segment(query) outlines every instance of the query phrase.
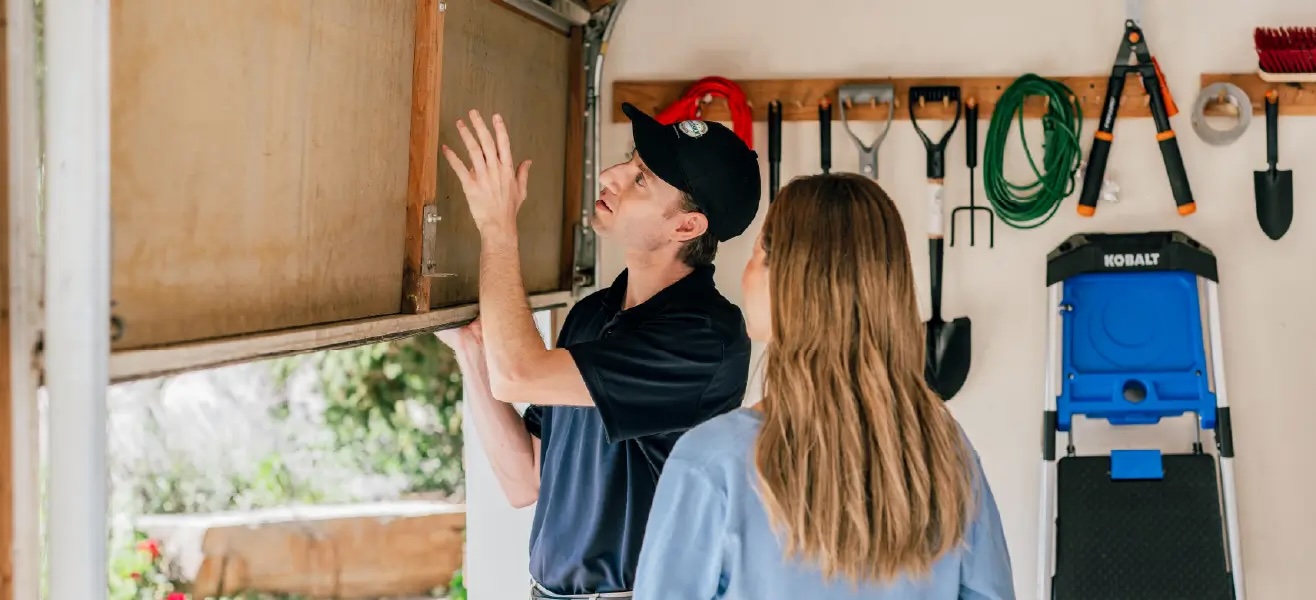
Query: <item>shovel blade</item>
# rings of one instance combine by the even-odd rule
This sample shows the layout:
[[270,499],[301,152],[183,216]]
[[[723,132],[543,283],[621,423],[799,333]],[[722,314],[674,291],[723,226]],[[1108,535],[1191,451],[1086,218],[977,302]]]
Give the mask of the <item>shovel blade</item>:
[[1279,240],[1287,231],[1291,223],[1293,211],[1292,203],[1293,191],[1292,171],[1272,171],[1254,171],[1254,183],[1257,219],[1262,230],[1273,240]]
[[967,379],[970,367],[971,351],[971,320],[967,317],[960,317],[948,322],[930,322],[926,325],[927,347],[926,353],[925,376],[929,385],[944,400],[949,400],[958,393]]

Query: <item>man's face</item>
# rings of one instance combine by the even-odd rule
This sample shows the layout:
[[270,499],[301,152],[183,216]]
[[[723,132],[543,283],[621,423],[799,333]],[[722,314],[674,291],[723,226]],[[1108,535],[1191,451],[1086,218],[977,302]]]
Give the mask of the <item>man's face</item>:
[[670,244],[683,242],[697,237],[707,229],[706,217],[699,212],[681,212],[682,192],[656,176],[643,162],[638,153],[633,153],[630,160],[610,167],[600,174],[601,193],[595,204],[594,228],[601,236],[612,240],[630,250],[653,251]]

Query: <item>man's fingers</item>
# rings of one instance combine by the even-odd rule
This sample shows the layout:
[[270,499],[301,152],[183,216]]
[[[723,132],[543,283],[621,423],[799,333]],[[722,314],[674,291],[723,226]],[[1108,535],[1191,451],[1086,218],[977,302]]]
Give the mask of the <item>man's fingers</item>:
[[470,112],[472,125],[479,139],[489,171],[499,167],[501,160],[497,155],[498,151],[498,147],[484,120],[476,110],[472,109]]
[[476,179],[484,179],[487,173],[487,161],[483,151],[476,139],[464,122],[460,120],[457,123],[458,131],[467,149],[472,161],[471,169]]
[[499,158],[499,162],[506,168],[511,168],[512,162],[512,156],[509,137],[504,120],[499,114],[495,114],[493,120]]
[[522,199],[524,199],[528,192],[528,180],[529,172],[532,161],[528,159],[522,162],[519,167],[517,173],[517,182],[519,194]]
[[470,182],[469,177],[470,173],[463,161],[459,158],[453,150],[445,144],[442,146],[441,150],[446,160],[456,174],[464,189]]

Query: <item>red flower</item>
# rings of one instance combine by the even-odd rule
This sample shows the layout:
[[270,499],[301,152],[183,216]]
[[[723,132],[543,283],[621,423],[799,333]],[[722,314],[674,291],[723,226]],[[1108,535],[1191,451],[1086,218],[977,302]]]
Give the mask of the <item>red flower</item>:
[[135,580],[140,580],[141,576],[142,575],[138,572],[132,572],[130,575],[131,578]]
[[188,600],[186,594],[179,592],[172,592],[167,596],[166,600]]
[[161,555],[159,542],[153,539],[147,539],[138,543],[137,548],[138,551],[145,552],[151,556],[152,560],[158,559]]

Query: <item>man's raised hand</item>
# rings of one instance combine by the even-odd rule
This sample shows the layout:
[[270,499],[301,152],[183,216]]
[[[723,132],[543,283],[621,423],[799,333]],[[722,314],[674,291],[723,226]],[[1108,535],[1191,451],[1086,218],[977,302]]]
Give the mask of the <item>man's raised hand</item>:
[[467,149],[471,163],[469,168],[446,144],[442,149],[445,158],[458,177],[476,225],[482,234],[497,233],[516,234],[516,216],[520,206],[526,197],[530,160],[524,160],[514,169],[509,137],[503,120],[499,114],[492,116],[494,131],[490,132],[479,112],[473,109],[469,112],[471,124],[469,128],[461,119],[457,123],[458,131]]

